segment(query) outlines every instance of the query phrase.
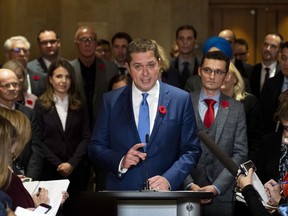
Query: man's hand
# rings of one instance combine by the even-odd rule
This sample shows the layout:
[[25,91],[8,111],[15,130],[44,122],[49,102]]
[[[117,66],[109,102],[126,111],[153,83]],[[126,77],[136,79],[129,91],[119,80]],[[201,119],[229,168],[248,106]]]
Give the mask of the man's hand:
[[143,143],[137,143],[139,144],[135,144],[127,153],[124,157],[121,166],[121,168],[124,168],[129,169],[131,166],[136,165],[141,161],[139,160],[145,160],[147,155],[147,154],[140,151],[140,149],[144,147],[145,144]]
[[164,190],[168,191],[169,189],[169,184],[167,179],[161,176],[157,175],[157,176],[152,177],[148,179],[149,183],[149,187],[150,187],[149,189],[160,191],[158,190]]

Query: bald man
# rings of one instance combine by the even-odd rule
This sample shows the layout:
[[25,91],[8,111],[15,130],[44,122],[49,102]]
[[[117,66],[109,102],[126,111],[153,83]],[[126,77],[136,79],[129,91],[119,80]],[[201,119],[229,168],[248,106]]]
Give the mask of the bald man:
[[238,59],[235,58],[234,53],[234,48],[236,39],[236,35],[235,34],[232,30],[228,29],[223,29],[225,30],[220,31],[218,35],[219,37],[223,38],[229,42],[231,46],[232,50],[232,55],[230,59],[231,62],[234,63],[235,67],[238,69],[244,80],[245,84],[245,90],[248,92],[250,92],[249,80],[248,80],[252,69],[253,68],[248,66],[250,65],[243,64],[243,62]]
[[[113,76],[118,73],[118,68],[116,64],[110,61],[106,61],[96,57],[95,52],[97,45],[97,35],[93,28],[89,26],[82,26],[77,29],[75,34],[75,38],[74,42],[78,50],[78,55],[75,59],[70,62],[73,67],[75,71],[76,83],[82,98],[86,105],[88,110],[91,131],[94,126],[100,106],[103,94],[108,91],[110,81]],[[99,173],[99,169],[95,166],[96,184],[96,190],[103,190],[104,180],[105,177]]]
[[36,120],[35,115],[33,110],[23,105],[16,102],[17,96],[19,92],[19,82],[17,77],[14,72],[8,69],[0,69],[0,106],[5,107],[9,109],[16,109],[24,113],[28,118],[31,122],[32,135],[31,139],[27,144],[25,148],[18,158],[13,161],[13,169],[16,174],[26,175],[24,176],[30,177],[34,180],[40,180],[42,165],[43,154],[42,147],[43,145],[40,138],[40,132],[38,129],[38,124]]

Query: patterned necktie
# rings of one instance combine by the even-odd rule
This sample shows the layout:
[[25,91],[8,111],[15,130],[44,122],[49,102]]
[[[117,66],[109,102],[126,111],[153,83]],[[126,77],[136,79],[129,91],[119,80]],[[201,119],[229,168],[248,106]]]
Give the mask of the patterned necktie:
[[265,82],[269,77],[270,75],[269,74],[270,68],[269,67],[265,67],[266,74],[265,75]]
[[[141,102],[140,106],[138,124],[138,132],[142,143],[146,143],[150,133],[150,127],[149,110],[149,106],[146,100],[149,94],[147,93],[142,93],[143,99]],[[146,152],[146,144],[144,147],[144,152]]]
[[186,82],[189,77],[189,62],[184,62],[183,65],[184,66],[183,70],[181,74],[181,82],[183,89],[185,86]]
[[212,124],[214,120],[214,107],[213,107],[216,102],[215,100],[211,99],[206,99],[204,100],[208,107],[208,108],[205,114],[204,119],[204,123],[207,128],[211,128],[210,127]]

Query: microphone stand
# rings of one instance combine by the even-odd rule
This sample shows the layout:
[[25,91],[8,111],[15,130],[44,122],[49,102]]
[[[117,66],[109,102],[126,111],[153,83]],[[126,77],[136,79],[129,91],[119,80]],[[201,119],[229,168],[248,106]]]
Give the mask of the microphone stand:
[[[147,149],[149,141],[149,134],[146,134],[145,137],[146,146],[147,147],[143,148],[147,155],[145,160],[143,161],[146,173],[146,181],[144,182],[144,186],[143,190],[140,191],[142,192],[155,192],[155,190],[150,189],[149,181],[148,180],[149,176],[148,169],[148,158]],[[147,159],[147,163],[146,161]]]

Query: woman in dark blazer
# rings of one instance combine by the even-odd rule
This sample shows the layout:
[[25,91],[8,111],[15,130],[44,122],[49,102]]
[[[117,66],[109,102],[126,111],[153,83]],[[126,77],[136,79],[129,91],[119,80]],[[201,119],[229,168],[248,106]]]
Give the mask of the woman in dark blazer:
[[69,179],[70,183],[68,190],[70,197],[64,205],[64,213],[68,209],[75,196],[82,191],[86,190],[89,179],[90,170],[87,159],[87,147],[90,137],[89,121],[87,111],[83,104],[75,84],[75,76],[73,68],[67,60],[61,58],[51,64],[48,71],[47,84],[47,89],[38,99],[34,108],[38,120],[44,146],[44,152],[45,158],[42,175],[42,180]]

